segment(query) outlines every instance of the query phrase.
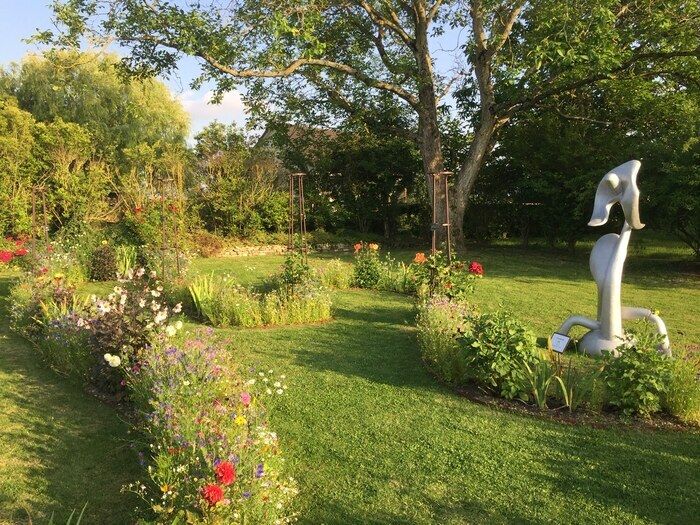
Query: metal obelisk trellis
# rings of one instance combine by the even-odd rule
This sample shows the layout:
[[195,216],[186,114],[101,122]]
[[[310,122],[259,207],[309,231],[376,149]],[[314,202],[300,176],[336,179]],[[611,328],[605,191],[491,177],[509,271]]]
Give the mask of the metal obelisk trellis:
[[[446,236],[446,251],[448,263],[451,263],[451,231],[449,205],[449,188],[448,179],[453,173],[449,171],[443,171],[431,174],[432,190],[432,207],[433,213],[431,230],[432,232],[432,242],[431,253],[434,255],[438,249],[437,242],[437,236],[439,228],[445,228]],[[437,193],[441,193],[440,197],[444,200],[444,208],[445,212],[442,223],[438,223],[437,205],[439,198]]]
[[289,213],[288,236],[288,250],[291,252],[296,250],[295,233],[296,214],[298,213],[299,223],[299,241],[298,245],[300,251],[305,261],[308,254],[308,248],[306,242],[306,220],[303,178],[306,174],[302,172],[296,172],[289,175]]

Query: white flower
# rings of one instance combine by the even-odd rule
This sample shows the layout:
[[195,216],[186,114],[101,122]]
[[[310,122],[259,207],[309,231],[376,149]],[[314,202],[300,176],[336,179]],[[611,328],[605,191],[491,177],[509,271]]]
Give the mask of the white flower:
[[140,308],[144,308],[146,304],[146,303],[145,299],[141,299],[139,302],[139,306]]
[[253,385],[254,385],[256,381],[255,379],[251,379],[247,381],[247,384],[252,386]]
[[275,382],[273,386],[277,388],[280,388],[281,387],[281,383],[279,382]]
[[266,393],[268,394],[272,394],[272,393],[271,389],[267,388],[269,389],[266,389]]
[[121,362],[121,360],[119,356],[112,355],[108,353],[103,356],[106,362],[108,363],[110,367],[116,367],[120,366]]
[[166,320],[167,316],[167,312],[165,311],[159,311],[156,315],[154,319],[155,324],[160,324]]
[[282,395],[284,392],[284,390],[280,388],[281,389],[277,389],[276,392],[277,394]]
[[156,311],[160,309],[160,304],[152,300],[151,305],[151,310],[155,312]]
[[124,306],[127,300],[127,295],[125,294],[123,295],[121,295],[120,301],[120,305]]
[[142,267],[136,271],[136,276],[138,277],[142,277],[145,273],[145,269]]
[[168,325],[166,328],[166,332],[167,336],[171,337],[173,336],[177,333],[177,329],[172,325]]
[[178,330],[181,330],[183,328],[183,324],[182,321],[178,320],[175,324],[175,328]]
[[151,271],[149,275],[150,275],[151,278],[156,278],[157,274],[155,270]]
[[164,291],[163,290],[163,287],[161,286],[159,286],[155,289],[160,292]]
[[151,293],[152,296],[155,297],[159,297],[161,295],[159,291],[157,290],[152,290]]
[[182,309],[182,303],[177,303],[173,309],[173,312],[176,313],[180,313]]

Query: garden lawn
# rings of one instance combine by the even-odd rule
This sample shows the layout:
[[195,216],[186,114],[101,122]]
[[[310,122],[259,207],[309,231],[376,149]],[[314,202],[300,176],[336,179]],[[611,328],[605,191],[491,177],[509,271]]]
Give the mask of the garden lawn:
[[[395,294],[352,290],[334,293],[335,321],[318,325],[256,329],[215,330],[227,338],[242,367],[255,367],[286,375],[290,390],[272,408],[272,427],[279,433],[290,473],[300,482],[298,505],[301,524],[432,523],[695,523],[700,512],[700,433],[694,432],[645,431],[614,425],[604,429],[568,425],[508,413],[472,403],[437,383],[421,364],[413,326],[414,314],[411,298]],[[41,368],[32,349],[16,338],[0,341],[1,403],[23,413],[22,419],[4,415],[2,438],[17,449],[10,452],[4,443],[0,453],[4,482],[16,488],[11,493],[2,485],[2,510],[21,517],[17,510],[24,503],[35,513],[58,505],[79,506],[88,498],[101,514],[133,504],[117,491],[122,481],[139,477],[129,453],[119,448],[125,430],[111,411]],[[547,336],[569,313],[595,313],[595,288],[589,277],[585,255],[573,257],[564,254],[497,246],[470,249],[469,258],[483,261],[488,276],[479,282],[475,300],[483,309],[502,303],[533,326],[539,337]],[[623,290],[624,303],[659,308],[669,327],[673,345],[690,346],[699,342],[700,297],[694,263],[647,257],[631,258]],[[257,283],[280,266],[282,257],[195,260],[193,271],[235,274],[244,285]],[[17,419],[27,440],[20,443],[5,437]],[[64,432],[44,425],[50,416],[60,418]],[[35,389],[28,389],[13,374],[31,378]],[[114,517],[86,523],[123,523]],[[322,265],[330,256],[314,257],[313,264]],[[396,255],[408,261],[414,252],[403,251]],[[86,290],[98,292],[107,285],[90,285]],[[64,479],[72,489],[62,494]],[[38,455],[44,463],[31,464]],[[71,432],[80,439],[66,439]]]
[[[507,413],[471,403],[438,384],[421,364],[412,326],[414,315],[411,299],[396,294],[355,290],[335,293],[335,321],[317,326],[245,330],[217,330],[231,339],[231,348],[241,363],[287,374],[290,390],[273,412],[273,422],[289,459],[289,469],[301,484],[300,508],[302,523],[569,523],[694,523],[700,513],[700,435],[696,432],[643,431],[614,426],[608,429],[566,425]],[[507,247],[476,248],[469,254],[483,262],[488,276],[478,283],[475,301],[486,308],[502,303],[530,323],[541,337],[551,333],[570,312],[595,313],[595,288],[589,280],[585,256],[572,257],[556,252],[544,254]],[[623,296],[633,304],[658,307],[668,322],[673,343],[687,346],[700,340],[696,322],[700,313],[697,279],[682,262],[680,272],[670,272],[671,265],[643,258],[631,261]],[[282,263],[281,256],[250,259],[212,259],[197,261],[195,270],[233,273],[250,285]]]
[[28,523],[30,516],[34,524],[46,524],[53,512],[57,524],[65,523],[72,509],[78,514],[87,502],[83,524],[127,524],[137,500],[120,492],[121,485],[142,475],[128,444],[127,425],[121,421],[114,410],[86,394],[81,387],[73,385],[44,366],[36,349],[23,339],[9,331],[5,300],[10,280],[7,276],[0,276],[0,356],[0,524]]

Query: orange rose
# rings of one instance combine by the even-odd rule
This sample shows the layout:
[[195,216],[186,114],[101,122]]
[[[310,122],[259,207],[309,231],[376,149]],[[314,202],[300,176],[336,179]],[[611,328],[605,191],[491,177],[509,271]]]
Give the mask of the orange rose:
[[359,242],[354,245],[354,247],[355,253],[359,252],[362,248],[363,246],[361,242]]
[[413,262],[418,264],[422,264],[426,262],[428,260],[423,252],[417,252],[415,256]]
[[379,249],[379,245],[375,243],[370,243],[368,246],[370,250],[375,251],[376,251]]

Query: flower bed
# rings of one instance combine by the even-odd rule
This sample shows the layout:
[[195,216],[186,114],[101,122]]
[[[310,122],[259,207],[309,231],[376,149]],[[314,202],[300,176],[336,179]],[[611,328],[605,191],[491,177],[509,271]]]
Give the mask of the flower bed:
[[169,308],[161,284],[150,274],[142,269],[128,273],[107,297],[78,298],[64,278],[27,274],[13,291],[13,326],[35,342],[54,368],[89,384],[133,412],[132,421],[142,437],[135,445],[147,444],[140,454],[146,477],[124,488],[141,496],[146,505],[145,518],[156,523],[261,523],[288,523],[294,518],[289,509],[296,492],[294,480],[283,477],[283,460],[275,433],[268,426],[265,405],[285,392],[284,376],[273,378],[272,371],[262,372],[247,380],[239,375],[229,353],[223,350],[215,340],[211,331],[188,337],[182,333],[182,322],[174,318],[180,307]]
[[687,423],[700,423],[700,384],[697,379],[699,370],[697,357],[666,358],[657,352],[658,340],[640,325],[633,336],[619,346],[620,357],[607,356],[599,359],[576,355],[569,358],[536,347],[534,334],[508,312],[502,310],[480,314],[459,301],[436,296],[420,304],[417,318],[418,340],[424,362],[442,379],[457,387],[475,387],[497,396],[530,404],[542,409],[587,410],[597,412],[604,410],[617,412],[623,415],[648,417],[661,411]]
[[232,326],[249,327],[301,324],[324,321],[331,318],[331,295],[320,285],[311,269],[299,255],[290,255],[286,260],[282,273],[272,279],[269,285],[272,289],[264,293],[259,293],[239,285],[231,278],[227,276],[202,275],[195,277],[189,286],[190,295],[197,315],[209,324],[219,327],[228,327]]

